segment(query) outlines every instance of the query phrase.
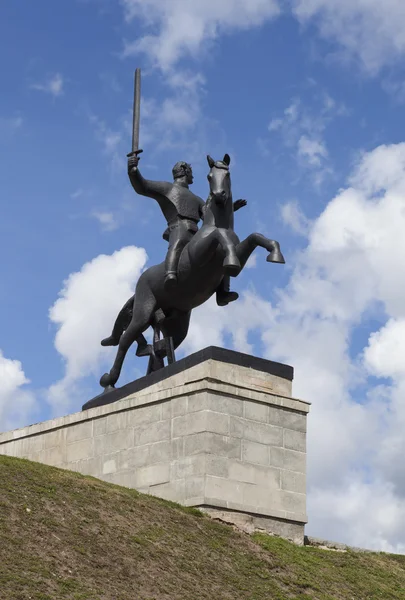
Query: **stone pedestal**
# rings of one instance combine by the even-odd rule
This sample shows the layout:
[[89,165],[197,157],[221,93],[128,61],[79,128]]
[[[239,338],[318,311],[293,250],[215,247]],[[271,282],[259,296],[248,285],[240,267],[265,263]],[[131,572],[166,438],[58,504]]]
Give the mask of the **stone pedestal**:
[[219,348],[210,347],[116,391],[123,398],[112,403],[10,432],[0,434],[0,453],[28,459],[94,476],[107,481],[178,502],[184,505],[200,507],[218,518],[235,524],[249,531],[264,529],[303,544],[306,516],[306,419],[309,408],[308,403],[291,397],[292,367]]

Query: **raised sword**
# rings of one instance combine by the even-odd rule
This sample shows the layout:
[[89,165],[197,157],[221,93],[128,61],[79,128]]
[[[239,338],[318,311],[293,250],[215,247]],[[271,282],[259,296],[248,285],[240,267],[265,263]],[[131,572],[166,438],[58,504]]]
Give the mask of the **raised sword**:
[[132,139],[132,150],[127,156],[137,155],[143,152],[143,150],[139,148],[139,140],[140,118],[140,111],[141,89],[141,69],[137,68],[135,71],[134,84],[134,91],[133,114]]

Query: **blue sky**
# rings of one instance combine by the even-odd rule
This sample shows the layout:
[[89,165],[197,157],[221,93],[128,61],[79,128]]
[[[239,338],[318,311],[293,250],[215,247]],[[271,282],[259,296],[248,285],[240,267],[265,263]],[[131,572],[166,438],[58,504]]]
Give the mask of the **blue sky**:
[[[234,198],[246,198],[249,204],[236,215],[236,231],[241,238],[257,230],[279,240],[288,264],[284,266],[266,264],[264,252],[257,251],[249,267],[231,285],[242,296],[231,308],[219,310],[212,301],[195,313],[191,333],[181,352],[190,352],[213,342],[293,364],[296,373],[294,394],[313,402],[309,433],[309,526],[314,534],[377,548],[405,552],[405,471],[399,465],[403,449],[405,367],[400,357],[405,345],[405,291],[400,276],[404,253],[405,200],[404,97],[405,14],[401,0],[364,0],[355,6],[348,0],[226,0],[222,2],[173,0],[74,0],[65,3],[19,1],[0,4],[0,64],[2,75],[0,102],[0,161],[2,285],[0,291],[0,368],[4,390],[0,394],[0,429],[7,429],[76,410],[98,391],[98,378],[111,364],[112,353],[99,347],[99,340],[108,334],[116,311],[130,294],[142,269],[164,258],[164,219],[154,201],[136,196],[127,180],[125,159],[131,143],[131,116],[134,68],[142,67],[141,171],[150,179],[170,179],[172,165],[179,160],[191,161],[196,176],[193,190],[205,199],[208,191],[206,153],[218,158],[229,152]],[[142,374],[147,366],[129,352],[123,382]],[[391,517],[379,517],[383,505]]]

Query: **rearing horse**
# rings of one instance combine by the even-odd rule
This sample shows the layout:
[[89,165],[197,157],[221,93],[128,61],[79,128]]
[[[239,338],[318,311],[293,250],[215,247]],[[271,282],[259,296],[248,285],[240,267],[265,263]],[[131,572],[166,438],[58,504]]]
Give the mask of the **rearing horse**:
[[121,336],[115,360],[111,371],[102,376],[100,383],[103,387],[114,386],[119,377],[126,354],[131,345],[142,337],[143,332],[154,323],[156,312],[160,310],[165,317],[159,326],[166,337],[172,337],[174,349],[180,345],[188,333],[191,311],[209,299],[215,293],[225,273],[237,277],[256,247],[263,247],[270,253],[267,257],[267,262],[285,263],[278,241],[267,238],[259,233],[253,233],[241,242],[234,231],[234,216],[229,168],[230,156],[226,153],[222,161],[214,161],[209,155],[207,158],[210,169],[208,176],[210,191],[205,207],[203,224],[184,249],[180,258],[178,270],[178,284],[175,290],[168,292],[164,289],[165,262],[151,267],[142,273],[137,283],[131,322]]

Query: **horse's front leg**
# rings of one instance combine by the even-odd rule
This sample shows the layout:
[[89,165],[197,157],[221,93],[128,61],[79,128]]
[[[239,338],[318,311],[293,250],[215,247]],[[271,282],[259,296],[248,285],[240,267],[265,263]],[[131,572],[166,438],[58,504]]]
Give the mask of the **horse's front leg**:
[[250,256],[257,247],[262,247],[269,251],[266,261],[271,262],[284,264],[285,260],[281,251],[280,248],[279,242],[275,240],[271,240],[259,233],[252,233],[244,240],[236,246],[236,253],[242,267],[243,268]]
[[229,233],[229,230],[221,228],[215,230],[218,242],[225,254],[225,257],[223,262],[223,266],[226,274],[232,276],[238,275],[241,270],[242,266],[236,251],[237,246]]

